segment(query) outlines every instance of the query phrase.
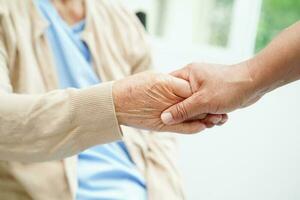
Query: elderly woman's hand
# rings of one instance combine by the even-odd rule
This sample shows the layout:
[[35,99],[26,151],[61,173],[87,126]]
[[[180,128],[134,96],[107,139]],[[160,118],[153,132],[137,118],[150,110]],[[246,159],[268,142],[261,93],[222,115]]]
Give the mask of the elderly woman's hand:
[[113,89],[114,102],[118,120],[121,125],[133,126],[133,127],[151,130],[184,133],[194,133],[202,131],[206,128],[220,123],[220,122],[225,120],[221,117],[227,117],[223,115],[206,115],[198,116],[192,120],[180,123],[180,124],[167,126],[161,121],[160,116],[163,111],[175,104],[179,103],[192,95],[191,87],[187,81],[170,76],[171,75],[160,74],[149,72],[143,72],[115,82]]

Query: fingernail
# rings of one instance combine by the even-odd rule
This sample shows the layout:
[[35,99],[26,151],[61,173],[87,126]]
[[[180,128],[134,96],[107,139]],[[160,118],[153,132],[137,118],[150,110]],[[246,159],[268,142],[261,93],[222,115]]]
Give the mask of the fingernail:
[[224,123],[227,122],[228,119],[227,118],[223,118],[220,123]]
[[167,113],[163,113],[161,116],[161,120],[162,120],[164,124],[170,124],[174,122],[172,114],[169,112],[165,112]]
[[217,124],[220,123],[221,119],[218,117],[213,117],[212,116],[211,121],[213,124]]

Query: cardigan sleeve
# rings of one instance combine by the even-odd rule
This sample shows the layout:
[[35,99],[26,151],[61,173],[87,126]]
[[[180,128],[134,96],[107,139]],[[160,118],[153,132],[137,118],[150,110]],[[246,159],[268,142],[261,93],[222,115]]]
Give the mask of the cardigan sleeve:
[[53,160],[61,159],[78,153],[92,146],[112,142],[121,139],[121,133],[115,112],[112,94],[112,88],[113,82],[104,83],[85,89],[75,89],[57,90],[43,94],[38,95],[14,94],[9,72],[8,62],[10,43],[4,33],[3,19],[1,17],[0,32],[0,160],[21,161],[29,162]]

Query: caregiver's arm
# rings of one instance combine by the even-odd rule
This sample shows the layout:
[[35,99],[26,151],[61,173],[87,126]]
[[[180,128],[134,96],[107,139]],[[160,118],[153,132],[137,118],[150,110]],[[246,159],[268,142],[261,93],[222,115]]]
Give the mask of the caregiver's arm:
[[167,124],[173,124],[184,121],[202,113],[209,113],[218,114],[227,113],[252,104],[265,94],[279,87],[299,79],[300,77],[300,21],[281,33],[263,50],[253,58],[241,63],[231,66],[222,66],[210,64],[192,64],[179,71],[174,72],[173,75],[177,77],[182,78],[190,82],[194,94],[186,100],[166,110],[161,116],[163,121]]

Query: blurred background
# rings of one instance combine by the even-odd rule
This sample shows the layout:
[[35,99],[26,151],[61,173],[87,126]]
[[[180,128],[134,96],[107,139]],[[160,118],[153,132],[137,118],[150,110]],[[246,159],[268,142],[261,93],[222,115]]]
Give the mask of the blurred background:
[[[284,88],[281,88],[269,94],[253,107],[240,111],[231,114],[229,123],[223,127],[212,129],[200,134],[191,136],[179,136],[181,160],[180,164],[188,200],[194,200],[204,199],[209,200],[300,200],[300,116],[300,83],[294,83]],[[238,62],[251,56],[263,48],[283,29],[300,20],[300,0],[161,0],[126,0],[129,7],[140,15],[145,23],[151,40],[156,67],[158,71],[169,72],[193,61],[201,61],[228,64]]]

